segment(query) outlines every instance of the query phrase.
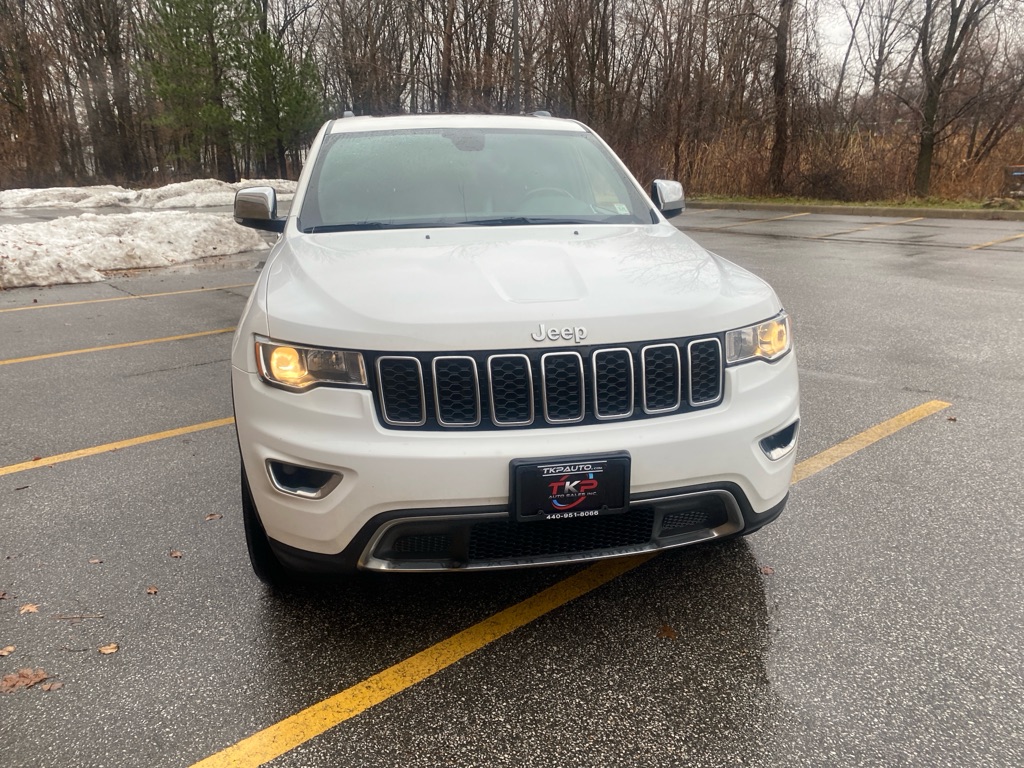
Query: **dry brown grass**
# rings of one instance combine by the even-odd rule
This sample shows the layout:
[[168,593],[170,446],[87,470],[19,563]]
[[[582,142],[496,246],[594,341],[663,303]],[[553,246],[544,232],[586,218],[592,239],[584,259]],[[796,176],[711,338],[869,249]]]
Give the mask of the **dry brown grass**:
[[[883,134],[861,131],[802,138],[791,146],[786,175],[787,195],[850,202],[909,199],[912,195],[917,152],[916,136],[908,131]],[[719,134],[715,139],[684,151],[682,178],[689,194],[701,196],[732,196],[756,197],[767,195],[765,180],[771,140],[752,131],[736,130]],[[1005,166],[1024,164],[1024,135],[1023,131],[1004,141],[992,155],[980,162],[965,162],[966,140],[956,136],[939,147],[933,164],[931,197],[953,200],[983,201],[1001,194]],[[671,168],[672,148],[662,146],[659,152],[640,157],[636,148],[626,148],[622,153],[640,178],[648,179]]]

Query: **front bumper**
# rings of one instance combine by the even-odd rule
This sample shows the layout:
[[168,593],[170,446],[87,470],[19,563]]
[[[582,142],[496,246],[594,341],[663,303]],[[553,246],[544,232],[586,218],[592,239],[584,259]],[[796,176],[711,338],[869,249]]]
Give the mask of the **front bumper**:
[[[424,432],[388,430],[379,424],[369,390],[319,388],[299,395],[267,387],[254,374],[234,368],[232,374],[239,443],[254,502],[265,530],[282,561],[309,569],[315,562],[380,570],[424,570],[511,567],[605,557],[687,544],[753,530],[780,513],[788,493],[796,451],[772,461],[758,442],[797,422],[799,414],[796,362],[792,354],[774,363],[757,362],[726,369],[725,400],[715,408],[652,419],[557,428],[479,432]],[[512,459],[587,455],[624,450],[632,456],[630,510],[622,515],[582,520],[511,523],[508,518],[509,464]],[[268,461],[325,470],[340,475],[340,482],[320,499],[283,491],[268,472]],[[665,528],[665,518],[693,508],[695,524]],[[486,532],[492,544],[486,549],[470,543],[474,533]],[[606,538],[606,528],[629,527],[630,533]],[[587,524],[599,528],[593,539],[585,536]],[[562,542],[563,527],[570,539],[580,544]]]

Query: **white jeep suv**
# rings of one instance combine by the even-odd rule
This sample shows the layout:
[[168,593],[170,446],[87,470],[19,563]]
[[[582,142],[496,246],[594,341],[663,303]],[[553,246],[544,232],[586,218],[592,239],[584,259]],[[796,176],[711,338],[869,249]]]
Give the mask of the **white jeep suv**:
[[279,218],[274,190],[261,186],[238,191],[233,215],[240,224],[281,233],[249,299],[232,345],[232,387],[242,465],[242,501],[249,552],[256,575],[271,585],[284,585],[297,573],[490,569],[581,561],[686,545],[753,531],[779,516],[788,496],[799,422],[798,381],[788,318],[773,290],[757,277],[698,246],[666,220],[684,208],[678,182],[655,180],[650,199],[604,141],[580,122],[538,116],[415,116],[337,119],[324,125],[313,144],[288,216]]

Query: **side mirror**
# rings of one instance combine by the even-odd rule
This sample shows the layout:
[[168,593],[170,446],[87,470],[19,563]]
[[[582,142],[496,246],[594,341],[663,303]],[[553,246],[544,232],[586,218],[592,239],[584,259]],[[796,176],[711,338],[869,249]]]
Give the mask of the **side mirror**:
[[673,217],[685,210],[685,199],[682,185],[677,181],[659,179],[652,182],[651,191],[651,197],[657,208],[667,218]]
[[277,204],[276,191],[271,187],[262,186],[241,189],[236,191],[233,209],[234,222],[246,227],[278,233],[283,232],[286,219],[277,217]]

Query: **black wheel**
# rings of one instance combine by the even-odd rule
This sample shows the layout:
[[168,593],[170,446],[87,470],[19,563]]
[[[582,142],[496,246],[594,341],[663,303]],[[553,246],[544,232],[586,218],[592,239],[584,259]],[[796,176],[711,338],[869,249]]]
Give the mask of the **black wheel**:
[[286,591],[296,584],[296,576],[281,563],[272,551],[268,538],[259,518],[252,496],[244,466],[241,469],[241,488],[243,521],[250,562],[254,572],[261,581],[274,589]]

